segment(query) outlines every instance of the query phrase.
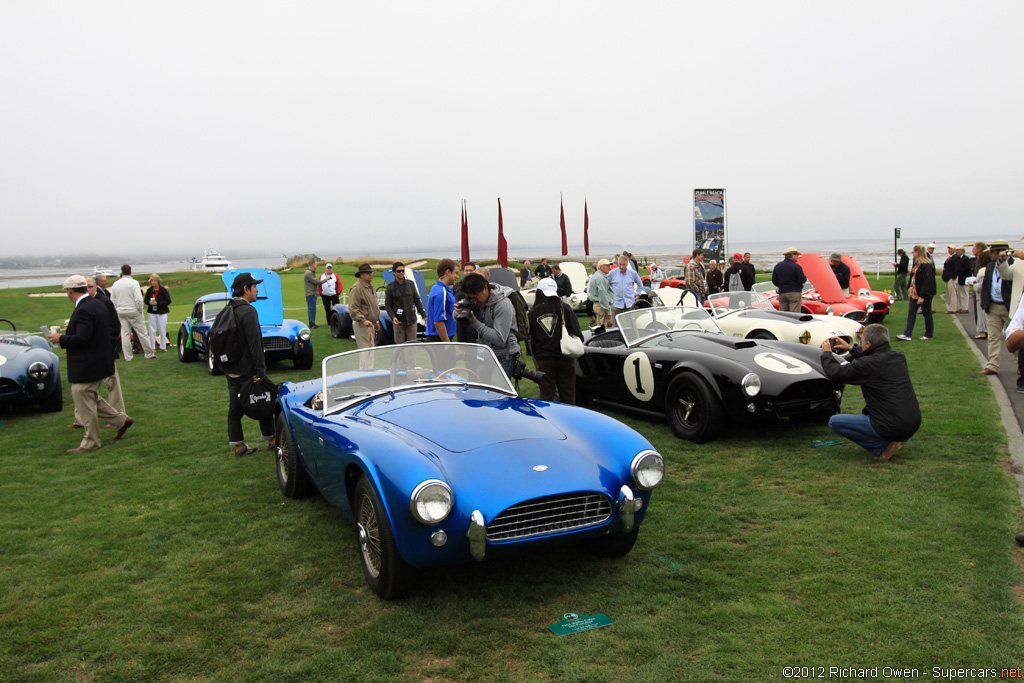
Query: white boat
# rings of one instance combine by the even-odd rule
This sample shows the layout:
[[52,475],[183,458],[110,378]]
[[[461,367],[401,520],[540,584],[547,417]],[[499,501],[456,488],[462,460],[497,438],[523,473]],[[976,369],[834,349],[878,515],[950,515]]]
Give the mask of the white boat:
[[113,270],[105,266],[94,266],[93,277],[95,278],[100,276],[113,277],[115,278],[119,276],[118,271]]
[[191,259],[190,264],[190,270],[195,271],[219,273],[231,269],[232,263],[215,250],[211,249],[206,249],[202,259]]

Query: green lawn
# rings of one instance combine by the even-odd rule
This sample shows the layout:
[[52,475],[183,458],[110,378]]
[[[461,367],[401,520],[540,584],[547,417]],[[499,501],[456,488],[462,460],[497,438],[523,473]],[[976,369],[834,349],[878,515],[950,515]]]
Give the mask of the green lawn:
[[[0,680],[23,681],[689,681],[779,680],[784,667],[1017,667],[1024,638],[1022,551],[1013,544],[1022,513],[1007,458],[1005,435],[988,382],[973,373],[978,363],[948,316],[936,315],[936,339],[904,346],[925,417],[921,431],[893,462],[881,464],[853,444],[812,449],[811,441],[832,437],[826,426],[784,422],[770,428],[732,430],[710,445],[680,442],[662,422],[615,414],[648,437],[666,458],[668,468],[633,552],[622,560],[601,559],[569,548],[502,561],[425,572],[411,598],[385,604],[365,587],[356,552],[356,531],[322,498],[290,501],[280,495],[269,453],[235,459],[226,444],[226,381],[208,376],[203,363],[180,365],[172,353],[119,365],[128,411],[138,422],[120,443],[105,429],[103,450],[65,457],[81,436],[64,427],[72,421],[69,385],[62,414],[0,413],[4,474],[0,488]],[[2,290],[0,314],[28,329],[62,322],[71,313],[67,298],[29,298],[29,290]],[[171,320],[184,319],[195,296],[220,289],[217,276],[172,273],[164,278],[174,298]],[[559,639],[545,628],[568,612],[609,614],[616,625]],[[289,316],[304,319],[300,269],[282,274]],[[324,324],[313,336],[316,358],[355,347],[351,340],[334,340]],[[275,382],[314,377],[320,368],[297,372],[287,362],[270,370]],[[895,335],[905,322],[906,305],[898,302],[887,323]],[[859,390],[849,389],[843,412],[859,411],[863,405]],[[354,263],[340,267],[347,292],[354,280]]]

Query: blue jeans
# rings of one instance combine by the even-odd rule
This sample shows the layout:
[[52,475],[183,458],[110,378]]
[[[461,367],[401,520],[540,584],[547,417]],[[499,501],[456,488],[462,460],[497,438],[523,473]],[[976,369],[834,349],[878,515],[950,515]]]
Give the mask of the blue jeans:
[[843,414],[832,415],[829,421],[829,426],[833,432],[850,440],[864,448],[876,456],[880,455],[891,441],[880,436],[871,425],[869,416],[865,415]]
[[931,307],[932,303],[932,297],[924,297],[924,303],[918,304],[917,299],[911,298],[909,302],[907,325],[906,329],[903,334],[906,336],[912,336],[918,309],[920,309],[925,321],[925,336],[930,337],[934,337],[934,327]]
[[310,295],[305,297],[307,302],[308,318],[308,322],[310,326],[314,325],[315,321],[317,305],[317,295]]

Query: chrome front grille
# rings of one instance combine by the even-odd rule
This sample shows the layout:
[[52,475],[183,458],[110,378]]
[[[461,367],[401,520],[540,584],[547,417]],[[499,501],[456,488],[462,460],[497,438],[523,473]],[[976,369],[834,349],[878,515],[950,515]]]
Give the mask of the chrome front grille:
[[487,540],[492,541],[514,540],[563,532],[601,524],[611,518],[612,503],[605,495],[594,492],[575,492],[532,499],[512,506],[500,513],[487,527]]
[[263,346],[264,350],[283,350],[292,348],[292,342],[286,337],[263,337]]
[[861,310],[854,310],[856,311],[851,311],[845,314],[843,317],[859,322],[863,322],[865,317],[865,311]]

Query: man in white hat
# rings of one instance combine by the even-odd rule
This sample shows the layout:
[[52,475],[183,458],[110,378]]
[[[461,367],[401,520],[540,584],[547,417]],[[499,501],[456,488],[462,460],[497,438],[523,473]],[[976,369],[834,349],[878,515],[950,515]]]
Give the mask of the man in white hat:
[[607,259],[602,258],[596,264],[597,270],[591,277],[588,286],[588,299],[592,301],[595,318],[595,324],[612,327],[615,323],[611,316],[611,312],[613,301],[613,293],[607,276],[613,264]]
[[319,291],[325,311],[326,320],[330,321],[333,307],[340,302],[340,294],[343,290],[343,286],[338,275],[333,270],[333,264],[327,263],[325,267],[325,271],[319,278]]
[[79,446],[65,452],[76,454],[98,449],[102,446],[98,420],[102,419],[117,428],[115,440],[119,440],[134,423],[134,419],[115,409],[98,394],[100,383],[115,372],[113,349],[111,345],[110,326],[107,309],[104,304],[89,296],[87,279],[80,275],[72,275],[65,280],[62,286],[74,307],[65,334],[51,333],[46,338],[67,351],[67,370],[74,404],[75,422],[84,426],[84,434]]
[[772,281],[778,291],[779,310],[799,313],[801,309],[802,289],[807,279],[801,267],[797,262],[801,252],[795,247],[790,247],[784,251],[784,259],[775,265],[773,270]]

